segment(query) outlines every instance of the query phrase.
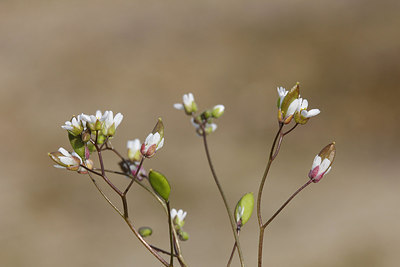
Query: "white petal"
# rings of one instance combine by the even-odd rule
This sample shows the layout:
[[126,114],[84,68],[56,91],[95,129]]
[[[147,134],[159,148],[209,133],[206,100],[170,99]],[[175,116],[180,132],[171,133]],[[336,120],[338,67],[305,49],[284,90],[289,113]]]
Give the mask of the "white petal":
[[71,155],[68,151],[61,147],[57,150],[61,153],[61,154],[67,157],[71,156]]
[[307,116],[304,116],[308,118],[318,115],[320,112],[320,110],[319,109],[313,109],[307,112]]
[[308,103],[307,98],[306,100],[305,98],[301,104],[301,109],[307,109],[308,105]]
[[177,104],[174,104],[174,108],[179,110],[183,110],[184,108],[183,104],[179,103],[175,103]]
[[163,137],[156,149],[157,150],[158,150],[163,147],[164,143],[164,139]]
[[115,129],[118,127],[121,122],[123,118],[123,115],[120,113],[119,113],[115,116],[114,121],[115,125]]
[[53,165],[53,167],[61,169],[65,169],[67,168],[60,165]]
[[320,165],[320,168],[317,175],[318,175],[325,172],[329,167],[331,163],[329,159],[325,158]]
[[96,113],[95,117],[97,117],[95,118],[100,120],[102,117],[102,112],[99,110],[97,110]]
[[171,218],[174,219],[177,214],[177,213],[176,209],[172,209],[171,212]]
[[311,169],[313,170],[315,167],[321,164],[321,158],[318,154],[314,159]]
[[294,114],[294,113],[297,109],[299,104],[299,99],[295,99],[289,106],[287,111],[286,113],[286,117],[288,117]]
[[59,158],[60,162],[64,164],[69,166],[74,165],[76,165],[76,161],[71,157],[66,157],[60,156]]

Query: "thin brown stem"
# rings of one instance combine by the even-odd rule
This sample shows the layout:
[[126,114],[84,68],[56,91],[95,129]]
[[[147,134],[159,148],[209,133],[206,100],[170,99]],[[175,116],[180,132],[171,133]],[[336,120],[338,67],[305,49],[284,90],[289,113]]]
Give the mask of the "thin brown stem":
[[[262,194],[266,179],[272,163],[273,161],[276,157],[279,152],[280,148],[280,143],[282,140],[282,130],[284,125],[283,123],[279,123],[279,128],[275,137],[270,151],[269,158],[267,165],[262,178],[261,181],[258,193],[257,200],[257,215],[259,227],[259,233],[258,256],[258,267],[262,267],[262,261],[263,243],[264,229],[261,227],[263,226],[261,210],[261,204]],[[276,150],[275,150],[276,143],[278,139],[279,136],[279,143],[278,141],[278,145]]]
[[262,227],[264,230],[275,218],[289,203],[293,198],[305,188],[312,183],[312,180],[308,180],[306,183],[297,190],[291,196],[271,217]]
[[125,190],[123,194],[124,195],[126,195],[128,192],[130,188],[135,181],[139,173],[145,158],[146,157],[142,157],[141,161],[140,162],[139,166],[138,166],[134,176]]
[[207,158],[211,172],[220,194],[223,200],[225,207],[226,210],[228,214],[235,241],[236,242],[239,255],[240,262],[242,267],[244,267],[245,266],[241,248],[238,235],[236,231],[237,227],[234,220],[233,215],[230,211],[231,211],[227,200],[221,185],[219,181],[210,156],[209,150],[207,142],[206,133],[203,124],[202,128],[202,131],[203,141]]
[[[237,247],[237,244],[235,240],[234,245],[235,246],[233,246],[231,254],[227,264],[227,267],[229,267],[230,266],[233,259],[233,257]],[[238,237],[240,233],[240,231],[238,228],[237,231]]]
[[[170,256],[171,255],[170,252],[167,251],[157,247],[153,245],[150,245],[150,247],[157,251]],[[172,257],[177,257],[177,255],[175,254],[171,254],[174,256]]]
[[150,252],[154,256],[165,266],[168,267],[170,266],[167,261],[160,256],[144,239],[134,227],[132,223],[129,218],[125,217],[124,218],[125,222],[126,222],[131,230],[134,234],[140,241]]

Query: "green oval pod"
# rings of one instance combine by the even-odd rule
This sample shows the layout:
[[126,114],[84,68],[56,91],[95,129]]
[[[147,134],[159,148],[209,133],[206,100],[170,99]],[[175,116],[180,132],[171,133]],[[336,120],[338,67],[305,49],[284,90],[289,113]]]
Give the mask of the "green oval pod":
[[244,225],[250,218],[252,214],[254,206],[254,197],[252,192],[246,194],[241,198],[237,204],[235,209],[235,213],[236,217],[240,214],[239,208],[240,206],[243,213],[241,216],[239,216],[241,219],[241,224]]
[[142,237],[146,237],[151,235],[152,233],[152,229],[150,227],[144,226],[142,227],[140,227],[138,231],[139,231],[139,233]]
[[166,201],[168,201],[171,189],[168,181],[164,175],[160,173],[153,170],[150,170],[149,175],[149,181],[154,191],[161,197]]

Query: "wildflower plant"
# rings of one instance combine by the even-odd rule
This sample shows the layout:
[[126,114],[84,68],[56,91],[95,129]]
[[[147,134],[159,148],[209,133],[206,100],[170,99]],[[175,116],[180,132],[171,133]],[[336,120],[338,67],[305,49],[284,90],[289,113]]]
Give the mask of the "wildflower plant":
[[[110,143],[115,137],[117,128],[121,123],[124,116],[120,113],[115,114],[111,111],[102,112],[98,110],[94,115],[81,114],[73,117],[61,126],[67,133],[72,151],[60,147],[57,152],[47,153],[55,163],[55,167],[87,175],[103,197],[122,218],[126,223],[132,232],[143,245],[158,261],[163,266],[173,266],[176,262],[181,266],[188,266],[184,258],[180,242],[189,240],[189,235],[184,229],[187,212],[182,210],[171,209],[170,198],[172,187],[170,182],[165,175],[156,170],[144,168],[143,163],[155,157],[164,144],[164,124],[160,117],[151,132],[141,141],[137,138],[126,142],[127,153],[125,157]],[[282,87],[278,87],[277,116],[278,128],[270,150],[264,173],[260,180],[257,195],[250,192],[243,195],[232,210],[217,174],[210,153],[208,142],[209,135],[217,130],[217,123],[225,111],[225,107],[219,104],[199,112],[197,104],[192,93],[185,94],[182,99],[182,103],[173,104],[176,109],[183,110],[193,126],[196,134],[201,137],[211,173],[225,207],[227,218],[233,235],[233,247],[227,262],[227,266],[231,265],[236,251],[241,267],[246,266],[240,243],[239,235],[245,225],[251,218],[255,206],[259,230],[257,263],[259,267],[263,265],[263,254],[264,234],[268,226],[293,199],[299,193],[311,184],[319,182],[330,170],[336,154],[335,142],[328,144],[315,156],[306,182],[297,190],[266,220],[262,214],[262,196],[269,171],[273,162],[277,157],[285,137],[300,125],[304,125],[313,117],[320,113],[319,109],[308,110],[308,101],[300,96],[300,86],[297,82],[289,91]],[[148,225],[137,228],[134,224],[134,219],[129,216],[129,206],[127,195],[134,183],[147,192],[159,202],[165,213],[165,222],[168,226],[169,232],[169,249],[163,249],[149,243],[146,238],[154,233]],[[111,152],[118,158],[120,170],[111,170],[106,168],[103,158],[104,152]],[[120,199],[120,204],[115,203],[111,199],[99,185],[98,179],[102,179]],[[125,188],[117,187],[110,178],[110,175],[119,175],[130,178]],[[97,158],[98,163],[94,164],[93,158]]]

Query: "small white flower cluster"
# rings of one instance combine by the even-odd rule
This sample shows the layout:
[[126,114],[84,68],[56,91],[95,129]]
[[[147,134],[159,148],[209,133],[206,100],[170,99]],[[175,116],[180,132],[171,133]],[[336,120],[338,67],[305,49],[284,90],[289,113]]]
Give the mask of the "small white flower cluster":
[[174,104],[174,107],[179,110],[184,110],[186,114],[191,116],[191,123],[195,128],[198,135],[200,136],[203,134],[203,130],[207,134],[214,132],[217,128],[217,124],[213,123],[213,119],[219,118],[224,113],[225,107],[222,105],[215,105],[212,109],[204,111],[201,115],[197,116],[194,114],[197,110],[197,105],[195,102],[194,97],[192,93],[188,93],[183,95],[183,103]]
[[279,121],[283,123],[288,124],[292,119],[294,117],[296,123],[305,124],[310,118],[315,116],[319,114],[321,110],[317,109],[307,110],[308,106],[308,101],[300,97],[299,92],[299,85],[297,84],[292,90],[288,91],[282,87],[278,87],[277,90],[279,96],[278,103],[278,107],[279,111],[278,116]]
[[184,231],[183,230],[184,220],[187,214],[187,213],[180,209],[181,210],[172,209],[170,213],[171,215],[171,219],[174,225],[174,227],[178,236],[181,241],[187,241],[189,237],[188,233]]
[[89,129],[92,131],[101,130],[102,134],[107,136],[111,136],[115,134],[115,131],[120,124],[124,116],[120,113],[117,113],[114,118],[113,111],[105,111],[103,115],[100,110],[97,110],[95,115],[91,115],[81,114],[75,117],[75,115],[70,121],[66,121],[62,128],[68,131],[75,136],[81,134],[84,130]]
[[177,211],[176,209],[172,209],[171,212],[171,218],[172,220],[176,220],[178,222],[183,222],[187,214],[187,212],[185,212],[181,209],[180,209]]

